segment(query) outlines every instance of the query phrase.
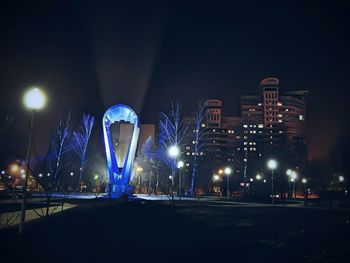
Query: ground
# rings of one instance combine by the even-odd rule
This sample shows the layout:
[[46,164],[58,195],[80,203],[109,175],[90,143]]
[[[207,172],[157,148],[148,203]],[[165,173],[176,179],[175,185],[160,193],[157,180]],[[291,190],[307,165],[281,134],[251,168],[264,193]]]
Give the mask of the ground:
[[1,258],[7,258],[12,262],[175,262],[346,262],[350,256],[350,211],[345,209],[309,208],[296,205],[291,206],[241,203],[226,201],[202,200],[198,201],[188,200],[177,201],[174,207],[167,200],[138,200],[123,203],[110,200],[94,199],[90,200],[81,200],[77,206],[53,215],[47,220],[35,220],[25,225],[25,234],[21,237],[17,235],[17,227],[0,230]]

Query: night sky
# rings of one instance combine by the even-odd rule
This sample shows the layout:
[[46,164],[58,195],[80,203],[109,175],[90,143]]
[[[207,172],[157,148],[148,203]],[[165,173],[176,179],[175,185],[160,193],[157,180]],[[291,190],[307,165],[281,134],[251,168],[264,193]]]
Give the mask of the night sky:
[[[160,111],[168,111],[171,101],[179,100],[187,114],[198,99],[218,98],[224,100],[224,115],[239,115],[239,96],[259,93],[258,84],[262,78],[273,76],[280,78],[280,91],[297,90],[309,90],[309,159],[319,158],[326,154],[341,129],[349,120],[347,109],[350,72],[350,1],[162,1],[44,1],[2,1],[0,8],[0,84],[1,110],[12,111],[27,117],[21,103],[22,92],[32,84],[43,85],[49,97],[49,106],[37,115],[36,130],[45,138],[56,124],[59,117],[70,108],[75,116],[80,116],[82,112],[90,112],[99,118],[108,106],[118,103],[130,104],[141,116],[141,123],[155,122]],[[100,130],[100,118],[96,123]]]

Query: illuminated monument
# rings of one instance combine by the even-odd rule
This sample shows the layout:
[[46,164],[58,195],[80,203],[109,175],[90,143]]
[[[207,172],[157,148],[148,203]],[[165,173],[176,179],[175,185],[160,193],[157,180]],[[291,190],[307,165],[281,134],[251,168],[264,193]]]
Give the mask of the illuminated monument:
[[131,194],[131,187],[129,184],[133,166],[140,129],[140,124],[139,119],[135,112],[128,106],[122,104],[118,104],[109,108],[105,113],[102,121],[106,153],[109,177],[110,190],[113,198],[117,198],[125,194]]

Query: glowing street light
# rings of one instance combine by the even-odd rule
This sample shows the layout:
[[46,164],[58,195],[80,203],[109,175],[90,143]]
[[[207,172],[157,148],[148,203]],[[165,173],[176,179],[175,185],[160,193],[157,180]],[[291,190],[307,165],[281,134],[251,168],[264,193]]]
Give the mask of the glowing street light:
[[72,172],[70,172],[70,176],[73,176],[75,174]]
[[227,198],[230,198],[230,194],[229,181],[229,177],[232,172],[232,169],[230,167],[226,167],[224,170],[224,172],[227,177]]
[[10,172],[14,174],[18,172],[19,171],[19,167],[18,164],[14,163],[16,164],[11,164],[10,167]]
[[302,183],[305,184],[307,183],[307,179],[306,178],[302,178]]
[[255,178],[258,180],[261,180],[262,178],[263,177],[259,174],[257,174]]
[[177,168],[179,168],[179,169],[183,167],[184,167],[184,162],[180,160],[177,164]]
[[22,234],[25,220],[26,207],[27,197],[27,189],[29,173],[29,164],[31,155],[32,145],[32,136],[33,138],[32,132],[33,128],[35,111],[42,109],[45,105],[47,100],[45,94],[37,87],[32,87],[24,94],[23,99],[23,103],[25,107],[31,111],[31,119],[29,133],[29,139],[27,157],[26,170],[24,178],[23,196],[21,206],[20,218],[19,227],[19,234]]
[[218,181],[220,179],[219,175],[215,174],[213,177],[213,179],[214,181]]
[[34,87],[30,89],[24,94],[23,101],[24,104],[28,109],[33,110],[38,110],[42,109],[45,105],[47,100],[45,95],[38,87]]
[[99,176],[100,175],[95,174],[94,176],[94,180],[98,180]]
[[178,146],[177,145],[173,145],[169,147],[167,151],[169,156],[173,159],[172,173],[171,178],[172,182],[171,183],[171,192],[172,200],[174,200],[174,196],[173,192],[174,186],[175,170],[176,164],[176,159],[179,155],[180,154],[180,150]]
[[271,171],[271,201],[273,205],[274,203],[274,171],[277,167],[278,164],[276,160],[272,159],[270,159],[269,161],[268,159],[267,165],[268,167]]
[[339,176],[338,177],[339,182],[344,182],[345,179],[344,176],[341,175]]
[[178,146],[174,145],[173,145],[169,147],[168,150],[168,155],[173,158],[175,158],[180,154],[180,150]]

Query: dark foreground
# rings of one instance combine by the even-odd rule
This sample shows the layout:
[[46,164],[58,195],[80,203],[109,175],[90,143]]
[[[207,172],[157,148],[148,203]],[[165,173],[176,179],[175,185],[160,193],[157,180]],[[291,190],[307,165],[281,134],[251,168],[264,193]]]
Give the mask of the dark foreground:
[[17,237],[17,228],[0,231],[0,262],[199,262],[349,262],[350,254],[350,212],[346,211],[291,207],[280,207],[241,205],[216,202],[196,202],[190,201],[179,203],[173,208],[165,202],[138,202],[120,203],[108,200],[85,200],[77,207],[52,216],[48,221],[39,220],[26,224],[24,237]]

